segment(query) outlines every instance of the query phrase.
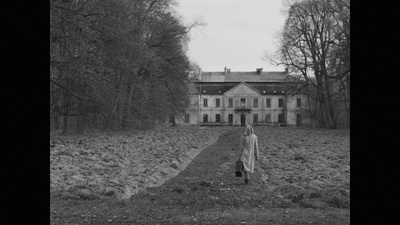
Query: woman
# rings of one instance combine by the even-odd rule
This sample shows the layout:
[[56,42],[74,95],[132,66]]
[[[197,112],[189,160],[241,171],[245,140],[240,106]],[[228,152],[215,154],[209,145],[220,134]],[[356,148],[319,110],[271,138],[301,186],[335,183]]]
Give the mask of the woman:
[[254,173],[254,167],[255,161],[257,161],[259,156],[258,145],[257,137],[254,133],[253,129],[251,125],[247,125],[245,131],[244,136],[241,137],[241,142],[240,146],[241,152],[240,157],[243,162],[243,168],[245,175],[245,183],[248,184],[249,182],[249,173]]

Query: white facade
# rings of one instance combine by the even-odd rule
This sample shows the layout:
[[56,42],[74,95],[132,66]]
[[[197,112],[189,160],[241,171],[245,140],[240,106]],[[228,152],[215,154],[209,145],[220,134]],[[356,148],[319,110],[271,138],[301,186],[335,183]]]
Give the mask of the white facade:
[[[242,72],[242,74],[236,73],[232,76],[225,72],[225,76],[217,72],[208,73],[210,76],[199,80],[198,82],[194,82],[190,98],[190,107],[187,111],[185,121],[176,121],[179,123],[207,125],[241,125],[248,124],[259,125],[276,124],[299,125],[306,123],[304,116],[300,114],[306,103],[305,95],[299,95],[291,96],[286,93],[288,82],[286,82],[284,73],[279,74],[275,71],[273,80],[264,72]],[[233,82],[234,78],[239,81]],[[296,119],[301,118],[301,122]],[[298,104],[302,105],[299,108]]]

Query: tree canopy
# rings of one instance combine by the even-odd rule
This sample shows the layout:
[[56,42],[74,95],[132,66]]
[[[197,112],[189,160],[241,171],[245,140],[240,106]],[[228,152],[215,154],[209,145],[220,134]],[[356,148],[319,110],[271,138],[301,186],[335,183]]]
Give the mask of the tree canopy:
[[292,74],[297,74],[297,78],[303,81],[300,88],[304,89],[310,99],[310,115],[317,120],[319,126],[332,128],[343,127],[349,127],[350,119],[350,4],[350,0],[307,0],[293,1],[285,1],[287,7],[286,14],[287,18],[282,32],[278,34],[279,42],[279,50],[275,56],[268,56],[269,60],[275,64],[284,65],[289,68]]
[[186,54],[187,44],[189,40],[189,31],[201,23],[195,22],[186,26],[174,10],[176,2],[172,0],[50,0],[50,115],[54,125],[57,129],[62,127],[64,132],[74,131],[83,132],[84,128],[122,129],[134,127],[152,126],[158,120],[163,120],[166,116],[182,114],[188,105],[187,85],[188,76],[191,71],[191,65]]

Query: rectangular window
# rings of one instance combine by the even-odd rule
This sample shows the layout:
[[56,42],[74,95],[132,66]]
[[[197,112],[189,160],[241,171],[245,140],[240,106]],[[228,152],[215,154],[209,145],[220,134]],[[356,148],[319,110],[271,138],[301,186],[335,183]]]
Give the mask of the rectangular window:
[[283,99],[281,97],[279,100],[279,107],[283,107]]
[[231,98],[229,98],[228,103],[229,101],[228,106],[228,107],[232,108],[233,106],[233,99]]
[[185,123],[189,123],[189,114],[185,114]]
[[215,117],[215,122],[218,122],[219,124],[220,120],[220,114],[216,114]]
[[240,105],[241,107],[245,107],[246,105],[246,99],[245,98],[241,98],[240,100],[241,104]]
[[258,114],[254,114],[253,117],[253,124],[257,124],[258,122]]
[[232,124],[233,122],[233,114],[228,114],[228,123]]
[[253,105],[254,108],[258,108],[258,98],[254,98]]
[[208,122],[208,116],[209,115],[205,114],[203,116],[203,122],[206,122],[204,123]]
[[297,126],[301,126],[302,122],[301,114],[297,114],[296,121]]
[[208,99],[205,98],[203,102],[203,106],[206,107],[208,107]]
[[297,107],[301,107],[302,103],[301,101],[302,99],[301,98],[297,98]]
[[216,100],[216,107],[220,107],[220,99],[218,97]]
[[278,117],[278,122],[280,123],[284,123],[284,114],[279,114]]
[[272,99],[268,98],[266,100],[266,107],[270,108],[271,106],[271,100]]
[[271,114],[266,114],[266,122],[271,122]]

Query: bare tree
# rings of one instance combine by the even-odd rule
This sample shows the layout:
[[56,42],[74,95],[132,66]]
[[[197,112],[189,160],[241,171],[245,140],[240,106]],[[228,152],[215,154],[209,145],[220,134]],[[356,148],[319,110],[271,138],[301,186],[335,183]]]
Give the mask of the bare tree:
[[[337,118],[338,103],[337,98],[341,97],[345,99],[344,106],[348,119],[349,111],[350,65],[349,61],[350,51],[350,36],[349,27],[350,23],[349,4],[348,0],[305,0],[301,1],[286,1],[287,11],[287,17],[283,31],[278,36],[280,45],[279,50],[275,56],[267,55],[267,59],[274,64],[287,66],[298,78],[304,81],[300,87],[310,97],[311,89],[315,89],[316,93],[318,119],[320,126],[332,128],[338,128],[338,120],[343,118]],[[345,124],[349,127],[349,119]],[[309,106],[311,112],[311,105]]]

